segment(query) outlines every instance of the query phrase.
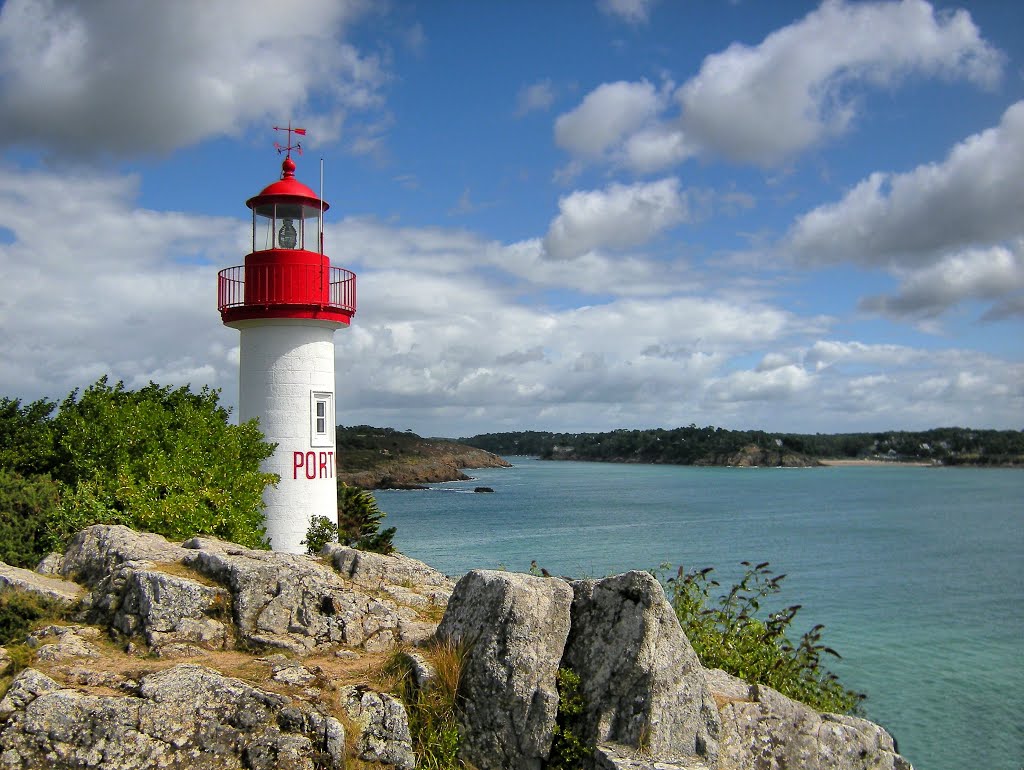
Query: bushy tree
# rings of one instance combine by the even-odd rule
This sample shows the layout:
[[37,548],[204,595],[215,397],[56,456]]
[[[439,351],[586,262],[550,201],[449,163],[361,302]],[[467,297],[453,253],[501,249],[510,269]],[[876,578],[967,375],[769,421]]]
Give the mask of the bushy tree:
[[53,439],[51,429],[50,416],[57,404],[44,399],[22,406],[21,400],[2,397],[0,401],[0,468],[6,468],[24,476],[48,473],[53,463]]
[[39,560],[56,546],[54,523],[59,501],[57,484],[45,475],[24,477],[8,469],[0,468],[0,560],[10,565],[27,568],[34,568]]
[[386,514],[380,510],[373,495],[365,490],[339,483],[338,488],[338,540],[341,544],[364,550],[387,554],[394,551],[392,540],[396,530],[393,526],[381,531],[380,526]]
[[275,448],[264,440],[254,420],[236,426],[228,423],[229,412],[218,404],[219,391],[204,387],[198,394],[185,387],[174,389],[153,384],[132,392],[121,381],[111,387],[105,376],[80,394],[75,390],[63,401],[53,422],[54,456],[53,472],[63,491],[56,524],[59,535],[66,537],[85,526],[98,523],[119,523],[179,540],[203,533],[252,547],[266,546],[261,505],[263,488],[277,478],[260,470],[260,464]]

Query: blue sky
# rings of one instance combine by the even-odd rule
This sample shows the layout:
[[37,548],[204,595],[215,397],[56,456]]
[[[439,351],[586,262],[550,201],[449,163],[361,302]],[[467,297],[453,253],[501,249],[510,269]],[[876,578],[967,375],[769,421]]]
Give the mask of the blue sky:
[[212,385],[233,405],[237,391],[237,332],[223,327],[216,310],[216,271],[243,262],[249,240],[246,201],[280,173],[271,126],[291,121],[308,129],[297,176],[315,189],[324,157],[327,253],[359,276],[359,308],[352,327],[336,334],[338,419],[451,436],[512,429],[593,430],[694,424],[809,432],[928,428],[943,425],[1024,429],[1024,5],[1017,3],[661,1],[525,2],[176,2],[6,0],[0,8],[0,261],[5,289],[0,305],[0,394],[57,398],[106,374],[129,383]]

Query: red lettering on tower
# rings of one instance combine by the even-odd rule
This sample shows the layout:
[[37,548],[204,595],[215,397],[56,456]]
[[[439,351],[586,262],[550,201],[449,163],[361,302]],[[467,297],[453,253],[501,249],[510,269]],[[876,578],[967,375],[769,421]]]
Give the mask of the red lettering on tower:
[[318,453],[311,451],[306,452],[293,451],[293,479],[298,479],[301,468],[304,475],[307,480],[334,478],[335,473],[335,451],[322,451]]

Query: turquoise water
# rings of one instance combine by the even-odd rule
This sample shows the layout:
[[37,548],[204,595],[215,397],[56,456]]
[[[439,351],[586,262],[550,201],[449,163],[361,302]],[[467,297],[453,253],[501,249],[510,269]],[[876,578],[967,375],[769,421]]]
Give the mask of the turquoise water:
[[[1024,472],[1011,470],[851,467],[807,469],[744,469],[547,462],[511,457],[515,468],[474,470],[475,480],[414,492],[376,492],[400,550],[454,576],[476,567],[527,571],[532,560],[555,574],[596,576],[668,563],[690,567],[715,566],[721,584],[741,574],[740,560],[769,561],[777,573],[786,573],[781,601],[805,605],[796,622],[798,634],[818,622],[826,624],[825,641],[845,656],[831,665],[848,687],[867,693],[866,715],[890,729],[917,770],[1021,770],[1024,758]],[[493,487],[494,495],[470,493],[477,484]]]

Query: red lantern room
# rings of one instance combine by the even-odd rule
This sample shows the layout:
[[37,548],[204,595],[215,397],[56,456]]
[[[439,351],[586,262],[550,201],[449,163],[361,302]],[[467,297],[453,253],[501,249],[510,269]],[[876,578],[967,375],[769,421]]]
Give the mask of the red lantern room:
[[331,267],[329,258],[323,254],[323,212],[330,208],[315,192],[295,178],[296,164],[288,154],[282,163],[282,177],[245,202],[252,211],[252,252],[246,256],[244,265],[227,268],[219,272],[218,306],[225,324],[256,319],[286,318],[313,319],[348,325],[356,308],[355,274],[342,268]]

